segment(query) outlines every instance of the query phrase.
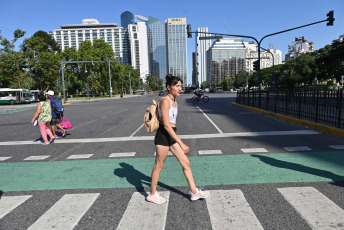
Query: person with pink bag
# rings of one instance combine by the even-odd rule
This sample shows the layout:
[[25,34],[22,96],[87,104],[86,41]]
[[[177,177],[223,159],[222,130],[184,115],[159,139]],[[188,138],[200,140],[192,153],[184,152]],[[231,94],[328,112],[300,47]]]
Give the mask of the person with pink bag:
[[[41,144],[44,145],[48,145],[53,142],[55,138],[51,131],[49,127],[52,118],[51,111],[51,105],[49,101],[46,101],[46,97],[44,95],[40,95],[38,96],[39,100],[39,104],[37,105],[37,109],[31,121],[31,124],[34,124],[35,120],[38,119],[38,126],[39,124],[41,134],[44,141],[45,142]],[[48,141],[47,136],[51,137],[50,138],[50,142]]]

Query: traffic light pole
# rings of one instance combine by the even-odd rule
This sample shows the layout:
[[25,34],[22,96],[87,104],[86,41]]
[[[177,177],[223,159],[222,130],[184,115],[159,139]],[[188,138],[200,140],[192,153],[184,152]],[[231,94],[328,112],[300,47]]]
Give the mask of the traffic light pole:
[[285,30],[270,34],[266,35],[258,41],[255,37],[243,35],[224,34],[216,33],[205,32],[191,31],[191,26],[189,23],[187,26],[187,33],[189,38],[191,38],[193,33],[197,34],[202,33],[207,34],[224,36],[237,37],[251,38],[257,42],[258,54],[258,60],[259,66],[258,70],[259,92],[259,108],[261,108],[261,80],[260,61],[260,54],[261,44],[264,39],[268,37],[298,29],[305,27],[328,21],[327,26],[332,26],[335,19],[333,17],[333,11],[331,11],[327,14],[328,18],[327,19],[297,27]]

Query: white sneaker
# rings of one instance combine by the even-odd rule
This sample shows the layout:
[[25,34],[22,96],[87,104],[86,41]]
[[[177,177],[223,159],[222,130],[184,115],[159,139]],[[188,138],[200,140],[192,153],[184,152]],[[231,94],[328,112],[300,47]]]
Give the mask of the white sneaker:
[[196,192],[195,194],[190,191],[189,194],[191,195],[190,199],[193,201],[206,198],[210,196],[210,192],[208,191],[203,191],[197,188],[196,187]]
[[149,194],[146,198],[147,201],[152,202],[158,204],[163,204],[167,202],[167,200],[159,195],[157,191],[156,191],[154,195]]

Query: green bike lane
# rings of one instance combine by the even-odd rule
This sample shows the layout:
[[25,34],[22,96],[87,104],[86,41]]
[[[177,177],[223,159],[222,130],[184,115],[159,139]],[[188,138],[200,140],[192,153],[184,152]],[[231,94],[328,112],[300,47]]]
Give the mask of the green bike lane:
[[[344,181],[344,151],[330,151],[326,152],[288,153],[253,154],[237,155],[197,156],[189,157],[195,181],[198,186],[241,184],[275,183],[294,182],[342,181]],[[151,171],[154,163],[154,158],[121,158],[117,159],[83,160],[70,161],[36,162],[0,163],[0,188],[1,192],[18,191],[45,190],[84,189],[109,188],[116,188],[149,187]],[[164,168],[160,176],[159,185],[168,189],[174,186],[187,186],[181,166],[175,157],[167,157]]]

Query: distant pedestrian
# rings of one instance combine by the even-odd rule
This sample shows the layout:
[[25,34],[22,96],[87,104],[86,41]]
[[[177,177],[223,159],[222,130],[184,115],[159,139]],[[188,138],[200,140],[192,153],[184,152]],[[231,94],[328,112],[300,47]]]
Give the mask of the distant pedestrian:
[[[63,115],[63,113],[55,113],[57,112],[53,110],[55,109],[50,110],[52,111],[51,128],[53,134],[55,138],[58,138],[57,134],[56,136],[55,125],[58,129],[62,130],[62,137],[65,137],[66,133],[66,132],[62,126],[60,125],[60,121]],[[48,98],[50,101],[52,109],[53,108],[54,108],[54,103],[58,103],[56,102],[60,100],[61,99],[54,97],[54,91],[50,90],[47,93]]]
[[[51,131],[49,127],[50,126],[50,122],[52,118],[51,111],[51,105],[44,95],[39,95],[38,98],[39,99],[39,103],[37,106],[36,112],[33,117],[31,121],[32,125],[37,118],[38,118],[38,123],[42,137],[44,141],[41,145],[47,145],[51,143],[55,138]],[[48,134],[50,138],[50,143],[47,138]]]
[[181,78],[167,74],[166,79],[166,85],[168,92],[167,96],[162,98],[159,102],[158,106],[159,116],[159,121],[160,125],[155,136],[156,155],[155,162],[152,172],[151,179],[151,191],[145,200],[158,204],[164,204],[167,200],[159,195],[156,189],[158,182],[160,173],[164,166],[164,162],[170,150],[180,163],[182,167],[184,175],[189,185],[190,190],[190,199],[194,201],[202,198],[206,198],[210,195],[210,191],[202,191],[196,187],[190,166],[189,158],[185,155],[189,153],[189,147],[183,143],[176,133],[176,122],[178,111],[178,106],[175,100],[177,96],[180,96],[182,88],[182,82]]

